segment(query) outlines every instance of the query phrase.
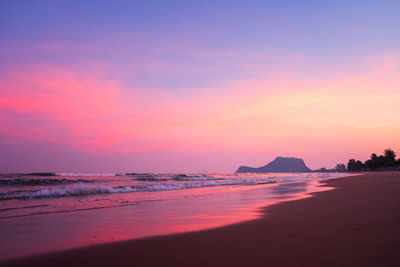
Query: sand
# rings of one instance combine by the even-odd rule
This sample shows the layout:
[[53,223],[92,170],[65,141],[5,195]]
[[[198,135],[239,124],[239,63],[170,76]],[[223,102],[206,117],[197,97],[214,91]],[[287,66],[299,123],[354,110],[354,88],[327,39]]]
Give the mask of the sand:
[[335,190],[314,193],[314,197],[280,203],[263,209],[263,216],[259,219],[210,230],[112,243],[37,256],[3,263],[4,266],[170,266],[400,266],[400,172],[387,172],[383,173],[371,173],[326,181],[326,186],[335,187]]

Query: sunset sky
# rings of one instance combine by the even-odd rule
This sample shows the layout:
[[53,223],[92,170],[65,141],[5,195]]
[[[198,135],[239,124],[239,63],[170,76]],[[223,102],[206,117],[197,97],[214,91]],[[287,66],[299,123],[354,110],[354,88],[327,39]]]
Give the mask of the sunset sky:
[[63,172],[234,172],[239,165],[262,166],[278,156],[293,156],[303,158],[310,168],[333,167],[338,163],[347,163],[349,158],[367,159],[373,151],[380,154],[387,146],[400,153],[400,1],[106,1],[16,1],[0,1],[0,172],[50,171]]

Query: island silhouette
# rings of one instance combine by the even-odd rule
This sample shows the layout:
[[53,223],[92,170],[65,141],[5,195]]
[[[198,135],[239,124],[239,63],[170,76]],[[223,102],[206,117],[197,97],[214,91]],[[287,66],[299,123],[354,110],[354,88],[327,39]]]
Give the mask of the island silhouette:
[[256,168],[252,167],[245,166],[241,166],[237,169],[236,173],[286,173],[307,172],[311,172],[311,169],[307,167],[303,159],[291,157],[278,157],[266,165],[261,167]]

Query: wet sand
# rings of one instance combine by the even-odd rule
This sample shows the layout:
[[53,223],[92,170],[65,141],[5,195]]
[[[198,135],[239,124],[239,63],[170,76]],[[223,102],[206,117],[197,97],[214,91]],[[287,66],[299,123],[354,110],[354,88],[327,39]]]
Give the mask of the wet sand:
[[281,203],[262,209],[264,215],[259,219],[214,229],[202,231],[134,240],[95,246],[37,256],[10,262],[3,262],[2,266],[178,266],[400,266],[400,172],[387,172],[385,173],[371,173],[326,181],[326,186],[335,187],[335,190],[313,193],[314,197]]

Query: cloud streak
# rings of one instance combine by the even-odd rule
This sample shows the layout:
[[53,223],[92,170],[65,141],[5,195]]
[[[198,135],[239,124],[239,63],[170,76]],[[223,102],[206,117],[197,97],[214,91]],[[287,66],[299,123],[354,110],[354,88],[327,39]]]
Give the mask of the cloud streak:
[[175,149],[203,153],[215,153],[219,151],[240,151],[246,154],[286,151],[296,154],[313,154],[322,149],[334,154],[356,151],[367,153],[364,148],[379,150],[390,144],[395,144],[400,130],[400,118],[395,111],[400,101],[400,94],[396,87],[400,83],[399,58],[395,53],[374,61],[369,70],[357,75],[335,74],[328,79],[319,77],[310,78],[280,71],[266,78],[259,77],[251,79],[229,82],[182,95],[167,91],[141,88],[122,88],[120,81],[107,79],[103,72],[94,68],[88,71],[71,69],[45,65],[36,65],[20,70],[7,70],[0,84],[0,107],[1,134],[15,139],[29,141],[33,140],[50,141],[70,146],[77,150],[98,153],[135,153]]

